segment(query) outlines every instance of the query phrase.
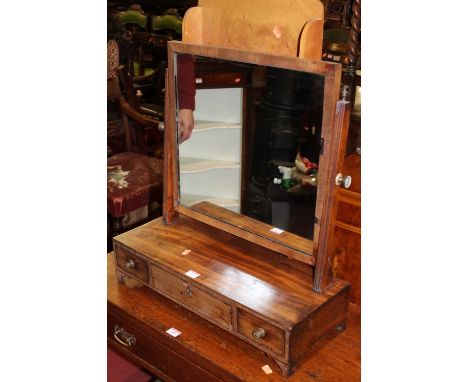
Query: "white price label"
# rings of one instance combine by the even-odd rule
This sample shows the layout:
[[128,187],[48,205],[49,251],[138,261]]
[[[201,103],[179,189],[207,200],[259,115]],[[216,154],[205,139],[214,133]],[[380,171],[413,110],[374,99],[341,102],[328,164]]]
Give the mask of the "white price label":
[[175,337],[179,336],[181,333],[180,331],[174,328],[171,328],[166,331],[166,332],[172,336]]
[[268,366],[270,365],[264,365],[262,368],[262,369],[266,374],[270,374],[272,373],[272,369]]
[[186,272],[185,275],[193,279],[194,279],[201,275],[200,274],[192,270],[190,270]]
[[280,234],[284,232],[285,231],[281,229],[274,227],[276,228],[273,228],[269,231],[276,234]]

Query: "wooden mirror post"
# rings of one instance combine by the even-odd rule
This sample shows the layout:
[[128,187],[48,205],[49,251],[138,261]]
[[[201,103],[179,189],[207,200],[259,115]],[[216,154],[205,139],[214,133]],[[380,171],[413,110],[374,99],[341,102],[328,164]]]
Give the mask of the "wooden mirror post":
[[329,208],[331,212],[325,215],[325,219],[322,221],[320,235],[323,235],[322,246],[318,253],[315,268],[313,290],[320,292],[326,290],[333,282],[333,262],[332,249],[335,223],[337,211],[337,196],[340,184],[337,184],[337,177],[343,167],[344,153],[346,146],[347,131],[349,126],[350,114],[350,102],[344,99],[337,102],[334,127],[331,141],[330,150],[334,151],[330,158],[338,158],[330,164],[330,177],[326,181],[332,184],[330,188],[332,191],[325,195],[324,200],[324,210]]
[[[175,134],[176,130],[165,128],[164,133],[164,173],[163,196],[163,216],[165,224],[172,224],[178,219],[178,213],[175,209],[177,201],[178,190],[177,165],[177,158],[173,156],[173,149],[176,145],[177,138]],[[173,55],[169,55],[168,68],[165,77],[165,126],[176,125],[175,115],[173,112],[175,109],[175,97],[174,88],[168,86],[169,78],[174,78],[173,67]]]

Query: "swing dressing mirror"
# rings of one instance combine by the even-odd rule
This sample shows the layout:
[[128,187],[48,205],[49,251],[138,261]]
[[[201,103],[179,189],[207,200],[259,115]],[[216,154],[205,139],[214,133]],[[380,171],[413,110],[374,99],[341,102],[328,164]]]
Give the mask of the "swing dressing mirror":
[[[181,43],[171,43],[169,51],[169,71],[168,92],[174,100],[167,111],[169,125],[166,129],[175,130],[166,141],[166,150],[171,152],[173,183],[171,194],[174,212],[183,214],[274,250],[292,258],[314,265],[320,244],[320,229],[325,216],[330,213],[330,203],[324,203],[334,187],[330,172],[330,163],[337,161],[330,147],[335,108],[337,102],[340,76],[339,65],[264,54],[256,54],[230,49],[207,47]],[[193,55],[197,86],[194,117],[195,125],[191,138],[180,144],[176,133],[179,89],[185,85],[178,82],[177,69],[178,55]]]

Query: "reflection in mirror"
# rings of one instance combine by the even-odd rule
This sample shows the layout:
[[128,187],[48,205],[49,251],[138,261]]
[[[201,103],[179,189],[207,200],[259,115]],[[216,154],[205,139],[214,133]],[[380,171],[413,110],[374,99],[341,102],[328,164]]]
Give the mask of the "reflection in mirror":
[[[193,59],[197,86],[194,113],[195,125],[190,138],[178,146],[180,203],[209,215],[208,202],[308,239],[313,239],[318,170],[321,145],[321,128],[323,108],[323,77],[315,74],[197,56]],[[178,96],[185,84],[176,82],[176,89]]]

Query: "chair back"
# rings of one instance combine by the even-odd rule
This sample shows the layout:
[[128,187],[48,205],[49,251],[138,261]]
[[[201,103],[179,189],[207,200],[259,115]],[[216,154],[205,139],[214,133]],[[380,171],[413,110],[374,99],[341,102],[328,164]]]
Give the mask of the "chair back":
[[166,60],[167,52],[167,42],[173,39],[169,36],[144,32],[136,32],[132,34],[127,56],[130,77],[137,81],[149,80],[155,77],[155,72],[160,62]]
[[152,16],[151,29],[152,31],[167,35],[174,39],[180,40],[182,35],[182,17],[178,13],[176,9],[167,9],[162,16]]
[[147,31],[150,18],[148,16],[141,8],[139,5],[132,5],[125,11],[119,12],[118,16],[119,20],[125,27],[129,31],[133,33],[140,31]]

